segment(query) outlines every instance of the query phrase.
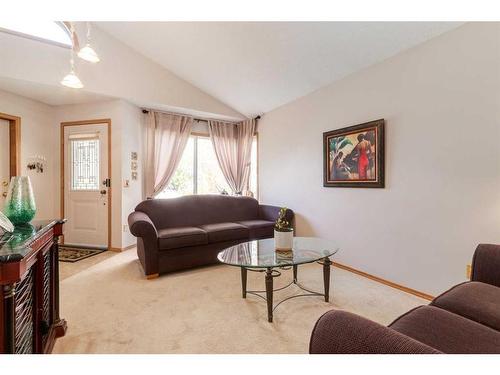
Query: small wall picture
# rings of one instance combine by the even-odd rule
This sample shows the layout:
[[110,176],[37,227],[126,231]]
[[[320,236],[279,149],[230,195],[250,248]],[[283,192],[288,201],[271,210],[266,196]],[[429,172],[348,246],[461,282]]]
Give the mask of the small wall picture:
[[131,175],[132,180],[137,180],[137,172],[132,172]]
[[137,152],[131,152],[131,160],[137,160]]
[[358,187],[383,188],[385,183],[384,178],[384,119],[378,120],[323,133],[324,187]]
[[137,161],[132,161],[131,164],[131,169],[132,171],[136,171],[138,166]]

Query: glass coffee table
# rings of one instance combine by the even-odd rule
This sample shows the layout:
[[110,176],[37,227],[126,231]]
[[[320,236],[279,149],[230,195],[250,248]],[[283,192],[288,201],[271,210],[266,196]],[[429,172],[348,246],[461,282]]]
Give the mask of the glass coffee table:
[[[337,252],[338,248],[335,243],[329,240],[311,237],[294,237],[292,256],[285,256],[275,251],[275,245],[274,238],[250,241],[227,248],[218,254],[218,260],[222,263],[241,268],[242,297],[246,298],[248,293],[264,299],[267,303],[268,321],[273,322],[273,312],[281,303],[293,298],[307,296],[324,296],[325,302],[329,302],[330,272],[331,260],[328,258]],[[323,267],[324,293],[312,291],[301,285],[298,281],[298,265],[315,262],[320,263]],[[265,272],[265,290],[247,290],[247,271],[260,272]],[[273,292],[284,289],[293,285],[298,287],[304,292],[286,298],[273,305]],[[293,268],[293,279],[289,284],[277,289],[273,289],[273,278],[281,276],[280,270],[287,270]]]

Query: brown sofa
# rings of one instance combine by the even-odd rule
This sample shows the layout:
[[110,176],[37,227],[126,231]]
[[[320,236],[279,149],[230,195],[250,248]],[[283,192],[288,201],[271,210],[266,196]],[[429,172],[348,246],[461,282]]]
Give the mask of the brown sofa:
[[309,350],[311,354],[347,354],[351,353],[368,354],[431,354],[438,353],[473,354],[500,353],[500,246],[483,244],[477,247],[473,259],[471,281],[457,285],[434,299],[429,306],[417,307],[398,318],[387,327],[351,313],[337,310],[327,312],[317,322],[312,333]]
[[[239,197],[220,195],[193,195],[171,199],[149,199],[140,203],[128,217],[129,228],[132,234],[137,237],[137,253],[145,273],[150,278],[155,277],[159,274],[208,264],[217,263],[217,253],[226,248],[248,240],[273,237],[273,230],[274,222],[278,216],[280,207],[261,205],[255,199],[248,197]],[[293,222],[293,211],[287,210],[288,221]]]

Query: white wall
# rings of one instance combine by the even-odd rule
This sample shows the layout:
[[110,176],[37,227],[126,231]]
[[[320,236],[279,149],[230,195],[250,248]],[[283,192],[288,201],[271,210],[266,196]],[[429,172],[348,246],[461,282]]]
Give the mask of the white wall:
[[[297,234],[322,236],[336,240],[341,248],[335,260],[347,265],[424,292],[435,294],[465,279],[466,264],[470,263],[475,246],[481,242],[500,243],[500,23],[470,23],[266,114],[260,122],[260,193],[265,203],[286,205],[297,212]],[[326,188],[322,186],[322,132],[372,120],[386,119],[386,189]]]
[[[21,162],[20,171],[21,175],[29,175],[32,182],[37,208],[36,219],[46,219],[53,218],[58,216],[57,212],[58,206],[52,198],[54,191],[58,188],[59,172],[57,165],[58,154],[53,152],[58,146],[58,134],[54,125],[54,117],[53,108],[44,104],[0,90],[0,112],[21,117]],[[42,156],[47,159],[46,165],[43,173],[37,173],[26,168],[29,157]],[[4,140],[0,143],[4,145]]]
[[[141,183],[130,180],[130,188],[123,188],[123,179],[130,179],[130,151],[140,152],[140,113],[138,108],[130,103],[202,116],[236,120],[244,117],[238,112],[145,57],[98,28],[93,28],[93,43],[101,58],[101,63],[93,65],[76,58],[78,75],[84,83],[87,92],[109,97],[110,101],[53,107],[9,93],[0,93],[0,111],[22,117],[22,161],[24,169],[28,156],[42,155],[47,157],[49,167],[43,175],[32,174],[36,194],[39,207],[37,218],[59,217],[60,188],[59,179],[59,134],[61,122],[105,118],[112,118],[112,176],[113,186],[112,209],[112,247],[121,248],[133,244],[133,237],[122,229],[128,214],[140,200],[142,189]],[[10,52],[0,58],[0,77],[23,82],[22,87],[30,87],[28,83],[33,83],[39,94],[56,88],[60,90],[59,81],[68,72],[70,51],[64,48],[0,32],[0,49]],[[81,38],[85,34],[78,23]],[[125,100],[112,99],[118,97]]]
[[[112,123],[111,141],[112,147],[111,153],[112,165],[112,248],[122,248],[135,244],[135,238],[127,231],[123,232],[123,225],[127,225],[127,219],[128,215],[142,199],[142,179],[142,152],[141,109],[123,100],[112,100],[87,104],[69,105],[53,107],[4,91],[0,91],[0,112],[21,117],[21,174],[31,176],[37,207],[36,219],[56,218],[60,216],[60,122],[102,119],[111,119]],[[26,165],[29,158],[36,155],[43,156],[48,160],[43,174],[27,170]],[[131,180],[130,155],[132,151],[138,152],[139,165],[137,181]],[[130,182],[129,187],[125,189],[124,182],[127,178]]]
[[[128,216],[142,200],[142,184],[143,168],[142,164],[143,158],[143,148],[142,113],[140,109],[135,106],[121,100],[121,113],[122,119],[120,124],[122,136],[121,141],[121,151],[122,155],[121,160],[122,186],[122,201],[121,224],[127,226],[127,231],[122,233],[122,240],[121,247],[123,248],[136,244],[136,238],[132,235],[128,229]],[[131,152],[138,152],[138,159],[137,180],[132,180],[131,175]],[[123,182],[129,180],[129,187],[124,187]]]

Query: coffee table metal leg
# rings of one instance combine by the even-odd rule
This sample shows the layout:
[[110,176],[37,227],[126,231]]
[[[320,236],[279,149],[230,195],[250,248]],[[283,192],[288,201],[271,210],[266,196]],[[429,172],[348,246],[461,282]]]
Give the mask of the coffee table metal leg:
[[246,298],[247,290],[247,270],[245,267],[241,267],[241,274],[242,292],[242,298]]
[[273,320],[273,280],[272,269],[267,267],[265,279],[266,293],[267,306],[268,314],[268,322],[272,322]]
[[298,276],[298,265],[293,265],[293,278],[294,282],[297,282]]
[[330,280],[330,267],[332,262],[331,261],[328,257],[325,257],[323,263],[323,267],[324,287],[324,294],[325,302],[329,302],[329,298]]

